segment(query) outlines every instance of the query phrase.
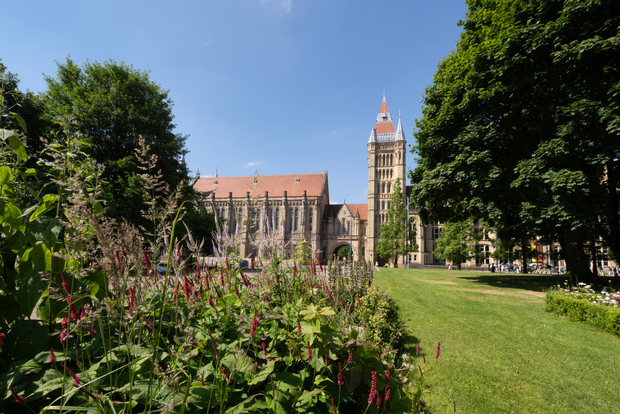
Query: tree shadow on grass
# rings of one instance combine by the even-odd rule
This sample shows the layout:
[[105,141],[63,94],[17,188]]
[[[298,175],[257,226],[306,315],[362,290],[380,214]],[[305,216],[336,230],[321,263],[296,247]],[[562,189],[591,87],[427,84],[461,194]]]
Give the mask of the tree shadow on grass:
[[415,353],[417,345],[420,341],[417,337],[408,333],[405,333],[400,343],[400,348],[404,353],[412,355],[415,355]]
[[[566,282],[570,286],[575,286],[579,281],[565,274],[555,275],[525,274],[499,273],[491,273],[483,275],[467,277],[463,277],[462,279],[471,281],[475,283],[496,287],[522,289],[539,292],[543,292],[557,285],[564,287]],[[602,287],[611,287],[615,289],[620,288],[620,277],[599,277],[599,281]]]
[[472,277],[467,277],[461,278],[478,284],[487,285],[495,287],[521,289],[539,292],[543,292],[554,286],[564,286],[565,281],[571,279],[565,275],[514,274],[508,273],[503,274],[491,274]]

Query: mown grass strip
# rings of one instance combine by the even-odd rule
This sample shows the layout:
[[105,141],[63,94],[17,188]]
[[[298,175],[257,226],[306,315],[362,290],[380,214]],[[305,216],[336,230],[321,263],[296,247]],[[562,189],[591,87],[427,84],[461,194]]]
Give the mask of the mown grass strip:
[[413,354],[418,337],[427,356],[433,356],[437,341],[441,341],[442,355],[426,378],[430,388],[425,397],[433,412],[452,412],[454,402],[458,412],[477,413],[570,413],[620,412],[616,398],[620,385],[620,339],[599,329],[545,313],[544,289],[565,281],[561,276],[503,275],[475,272],[419,269],[382,269],[375,273],[375,282],[389,291],[400,307],[401,314],[406,320],[409,349]]

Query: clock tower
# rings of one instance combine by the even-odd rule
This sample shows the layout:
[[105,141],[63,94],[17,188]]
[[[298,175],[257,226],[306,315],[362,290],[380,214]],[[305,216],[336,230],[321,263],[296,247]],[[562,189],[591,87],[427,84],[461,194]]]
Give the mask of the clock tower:
[[400,114],[396,131],[395,131],[390,113],[384,96],[375,126],[372,128],[368,144],[368,215],[366,261],[383,263],[376,253],[381,228],[386,222],[395,180],[400,179],[403,200],[406,200],[405,194],[406,188],[406,140],[403,132]]

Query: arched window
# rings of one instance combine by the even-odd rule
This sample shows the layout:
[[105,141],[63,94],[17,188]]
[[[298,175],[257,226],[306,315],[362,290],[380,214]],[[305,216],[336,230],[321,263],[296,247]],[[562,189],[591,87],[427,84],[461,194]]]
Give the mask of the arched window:
[[387,193],[390,193],[391,189],[391,185],[389,182],[387,185]]
[[384,193],[385,191],[385,184],[384,182],[381,186],[381,193]]
[[279,227],[279,208],[276,208],[275,211],[274,228],[275,229],[277,230]]
[[381,208],[382,210],[385,209],[385,202],[381,202]]
[[289,232],[291,232],[293,231],[294,215],[294,209],[292,208],[291,207],[289,217],[290,215],[289,222],[289,227],[288,225]]
[[298,208],[295,208],[294,217],[294,230],[297,231],[298,229]]
[[337,220],[337,233],[335,234],[340,235],[341,233],[341,225],[340,220]]
[[310,208],[309,211],[309,221],[308,219],[309,227],[309,231],[312,231],[313,229],[313,208]]

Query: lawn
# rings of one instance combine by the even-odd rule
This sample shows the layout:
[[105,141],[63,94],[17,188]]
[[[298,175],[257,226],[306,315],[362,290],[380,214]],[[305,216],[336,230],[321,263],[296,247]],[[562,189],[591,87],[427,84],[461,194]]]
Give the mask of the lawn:
[[[430,367],[425,379],[429,387],[425,397],[431,411],[437,413],[452,412],[455,403],[457,412],[466,413],[620,413],[620,338],[583,324],[547,314],[544,310],[544,289],[565,280],[561,277],[418,269],[382,269],[374,274],[375,282],[390,293],[397,302],[408,329],[408,350],[414,352],[418,337]],[[438,361],[434,360],[437,341],[441,341],[441,354]]]

